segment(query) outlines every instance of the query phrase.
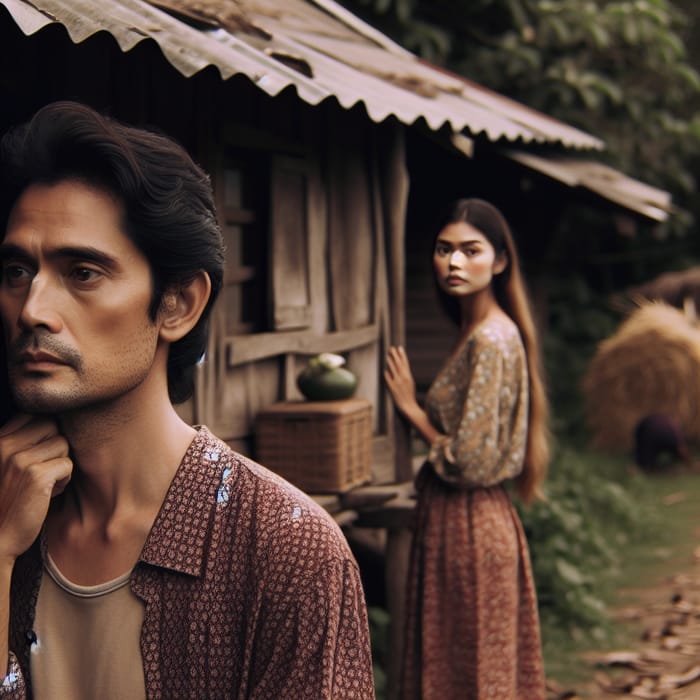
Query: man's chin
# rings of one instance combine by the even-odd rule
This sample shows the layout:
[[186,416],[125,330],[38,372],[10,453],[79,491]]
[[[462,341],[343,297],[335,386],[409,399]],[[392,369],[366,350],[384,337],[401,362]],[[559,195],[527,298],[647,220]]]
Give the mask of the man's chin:
[[57,396],[43,392],[29,391],[15,391],[14,394],[15,403],[21,412],[27,413],[33,415],[54,415],[79,408],[81,402],[75,396]]

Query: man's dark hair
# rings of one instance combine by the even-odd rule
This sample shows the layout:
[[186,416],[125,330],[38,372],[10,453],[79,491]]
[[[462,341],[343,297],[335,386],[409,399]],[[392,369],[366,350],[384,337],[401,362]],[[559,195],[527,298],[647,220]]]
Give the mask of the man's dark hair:
[[200,270],[206,271],[211,281],[211,295],[198,323],[185,337],[171,345],[168,360],[168,382],[170,398],[175,404],[184,401],[192,395],[194,366],[206,350],[209,314],[222,285],[224,261],[222,236],[217,220],[211,183],[208,176],[189,156],[182,147],[169,138],[154,132],[124,125],[81,104],[72,102],[55,102],[40,109],[31,120],[6,134],[0,143],[0,229],[3,237],[11,209],[23,191],[32,184],[53,184],[66,179],[74,179],[99,188],[117,197],[124,210],[124,231],[148,260],[152,276],[153,295],[149,313],[152,321],[156,319],[165,292],[187,285]]

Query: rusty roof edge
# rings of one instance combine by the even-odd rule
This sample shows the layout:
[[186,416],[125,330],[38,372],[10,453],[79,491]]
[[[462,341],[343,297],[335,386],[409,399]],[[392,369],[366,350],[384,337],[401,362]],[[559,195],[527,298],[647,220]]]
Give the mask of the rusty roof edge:
[[[277,35],[274,39],[275,45],[303,56],[315,70],[315,77],[323,83],[330,74],[341,81],[347,90],[342,91],[327,89],[343,107],[349,108],[359,103],[363,104],[373,122],[380,122],[392,115],[405,125],[414,124],[422,118],[432,130],[437,131],[447,124],[453,133],[460,133],[463,129],[470,128],[464,115],[460,120],[456,116],[459,110],[449,103],[439,104],[432,100],[413,93],[409,90],[372,74],[364,72],[354,66],[333,56],[290,35]],[[481,112],[481,121],[491,125],[500,124],[499,128],[494,128],[495,133],[490,133],[488,127],[472,129],[472,134],[486,133],[488,138],[493,141],[503,138],[512,143],[521,140],[528,142],[537,140],[537,134],[533,133],[527,126],[517,125],[518,136],[508,136],[508,127],[512,132],[515,128],[513,120],[479,105],[471,104],[470,109]],[[376,106],[370,95],[380,91],[385,96],[392,91],[398,91],[403,95],[408,95],[413,104],[409,114],[400,108],[400,101],[386,101]],[[350,78],[352,74],[358,74],[362,76],[363,85],[369,94],[359,95],[355,92],[350,99],[348,86],[352,84]]]
[[[229,69],[211,58],[192,62],[189,52],[183,52],[160,41],[157,36],[151,36],[141,32],[137,33],[139,40],[149,39],[157,44],[168,62],[187,78],[209,65],[214,65],[224,80],[239,72],[247,77],[257,86],[269,95],[274,96],[287,87],[293,86],[300,98],[313,106],[328,98],[333,97],[343,109],[349,109],[362,102],[371,120],[377,122],[388,118],[393,112],[381,113],[365,100],[355,96],[350,100],[323,87],[276,60],[267,56],[261,51],[245,43],[223,28],[202,32],[193,29],[159,9],[139,0],[131,1],[146,5],[155,12],[160,13],[169,21],[177,22],[183,26],[183,31],[197,32],[199,42],[207,39],[223,49],[234,49],[239,52],[252,53],[256,60],[268,61],[272,70],[267,73],[242,69],[238,71]],[[106,31],[120,47],[123,52],[132,48],[138,41],[125,47],[119,36],[105,27],[97,26],[87,31],[84,25],[80,34],[76,35],[59,12],[43,10],[22,0],[0,0],[0,4],[6,7],[14,21],[25,35],[31,35],[53,24],[60,24],[74,43],[80,43],[100,31]],[[286,80],[275,80],[275,76],[289,74]],[[434,119],[429,119],[432,128],[439,128]],[[355,70],[348,66],[343,66],[349,70]]]
[[[332,94],[298,72],[242,41],[224,30],[205,32],[194,29],[144,0],[122,0],[119,4],[122,9],[128,5],[145,10],[145,15],[156,17],[165,27],[160,27],[151,34],[143,28],[122,24],[123,32],[117,33],[100,24],[83,24],[80,32],[75,32],[66,19],[60,15],[60,9],[49,0],[44,0],[44,4],[54,9],[40,8],[23,0],[0,0],[0,5],[4,5],[19,28],[26,35],[34,34],[51,24],[59,24],[64,28],[73,42],[78,44],[100,31],[106,31],[125,53],[142,40],[151,40],[157,44],[166,59],[186,78],[211,65],[216,68],[224,81],[237,73],[245,75],[255,84],[272,96],[293,84],[300,97],[311,104],[316,104]],[[182,33],[198,43],[205,56],[195,55],[184,41],[176,41],[177,33]],[[174,22],[178,32],[170,34],[171,44],[166,43],[158,34]],[[127,31],[134,40],[124,41]]]
[[333,17],[366,38],[376,43],[383,48],[403,57],[408,57],[417,58],[414,54],[404,48],[384,34],[333,0],[307,0],[311,3],[325,11]]
[[[121,0],[120,9],[131,7],[146,8],[147,14],[161,23],[160,32],[172,26],[197,42],[204,55],[193,55],[185,40],[177,41],[177,33],[164,36],[154,32],[155,36],[149,34],[135,22],[128,29],[131,37],[136,37],[136,41],[125,42],[121,30],[115,34],[116,27],[108,28],[98,23],[81,22],[81,32],[72,32],[68,21],[60,11],[66,7],[58,0],[42,0],[44,7],[50,8],[48,13],[21,0],[0,0],[17,22],[15,12],[22,17],[22,32],[33,33],[51,24],[59,24],[65,28],[74,43],[79,43],[99,31],[108,31],[124,52],[146,38],[156,42],[166,58],[179,72],[188,77],[209,65],[214,65],[225,80],[238,71],[247,76],[253,83],[273,97],[286,87],[293,86],[300,98],[313,106],[332,96],[342,108],[349,109],[358,104],[362,104],[371,120],[377,123],[393,116],[408,126],[423,118],[432,130],[437,130],[448,123],[452,131],[460,130],[464,123],[455,122],[453,114],[443,114],[441,108],[426,102],[413,112],[397,110],[395,106],[375,104],[370,95],[340,93],[328,86],[308,78],[223,29],[199,31],[142,0]],[[512,143],[520,139],[531,141],[535,135],[520,126],[519,138],[508,137],[503,134],[488,133],[488,129],[475,129],[474,134],[485,133],[491,141],[503,136]],[[365,82],[370,78],[356,68],[321,53],[324,61],[344,70],[362,75]],[[279,36],[277,43],[299,46],[292,38]],[[232,68],[232,64],[240,63],[248,55],[251,65]],[[379,83],[377,89],[386,90],[388,85],[382,80],[371,78]],[[261,63],[270,67],[268,72],[258,70]],[[233,50],[229,56],[221,56],[221,51]],[[421,97],[411,96],[412,101],[423,102]],[[305,46],[306,50],[318,55],[316,50]],[[388,89],[400,89],[390,85]]]
[[529,131],[533,131],[533,124],[522,119],[522,114],[527,113],[530,117],[552,125],[561,130],[566,136],[556,139],[542,132],[542,141],[559,142],[577,150],[605,150],[605,144],[603,140],[567,123],[550,116],[514,99],[476,83],[465,76],[427,61],[404,48],[332,0],[308,0],[351,28],[383,48],[425,70],[450,78],[462,87],[461,96],[465,99],[484,108],[493,110],[495,105],[501,116],[509,119]]
[[[332,96],[345,110],[362,103],[371,121],[378,123],[392,116],[408,126],[422,120],[434,131],[446,125],[454,132],[468,131],[472,135],[483,134],[491,141],[561,143],[571,148],[586,148],[580,137],[594,138],[571,127],[553,135],[538,130],[536,124],[519,121],[506,110],[497,109],[501,105],[512,105],[512,111],[525,108],[496,93],[486,92],[492,104],[482,104],[466,95],[459,96],[442,93],[441,103],[429,100],[403,87],[395,85],[304,43],[304,47],[318,61],[321,55],[325,73],[325,81],[310,78],[267,55],[264,51],[224,29],[199,30],[143,0],[123,0],[108,5],[111,12],[105,20],[95,19],[89,10],[95,6],[88,0],[37,0],[34,4],[20,0],[0,0],[23,32],[28,35],[56,22],[62,25],[75,44],[100,31],[107,31],[125,53],[145,38],[155,41],[166,59],[184,76],[189,77],[210,65],[217,68],[223,81],[240,72],[272,97],[292,85],[299,98],[314,106]],[[443,69],[424,62],[402,49],[400,57],[438,72]],[[460,98],[483,114],[470,125],[468,113],[459,103]],[[300,45],[291,36],[279,33],[274,42]],[[386,90],[400,90],[401,100],[386,100]],[[332,0],[309,0],[329,6],[335,12],[342,13]],[[346,72],[348,80],[339,82],[336,73]],[[543,118],[547,116],[530,109],[532,114]],[[349,80],[352,75],[361,77],[360,81]],[[356,87],[364,82],[365,90]]]
[[582,187],[622,207],[640,214],[654,221],[661,222],[665,221],[674,209],[671,193],[638,180],[604,163],[581,158],[575,158],[559,155],[543,156],[512,149],[501,149],[500,153],[524,166],[541,173],[570,187]]
[[0,0],[0,5],[4,6],[14,21],[20,29],[26,36],[30,36],[50,24],[60,21],[48,14],[21,0]]
[[526,114],[539,121],[551,124],[580,141],[585,141],[587,145],[576,146],[577,150],[584,150],[588,148],[592,150],[606,150],[605,141],[577,127],[571,125],[514,99],[475,82],[467,77],[440,66],[428,62],[418,57],[417,61],[430,70],[439,72],[456,80],[463,85],[462,97],[481,105],[485,108],[498,109],[500,113],[521,125],[525,125],[529,128],[533,129],[533,124],[524,124],[520,119],[519,115]]

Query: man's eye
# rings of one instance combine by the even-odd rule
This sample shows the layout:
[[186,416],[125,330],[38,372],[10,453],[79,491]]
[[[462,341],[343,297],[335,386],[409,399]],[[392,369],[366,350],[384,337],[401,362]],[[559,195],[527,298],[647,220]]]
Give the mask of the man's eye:
[[4,263],[1,268],[2,272],[2,282],[11,286],[16,286],[25,283],[32,278],[32,272],[25,266],[14,263]]
[[83,266],[77,266],[71,270],[71,274],[74,279],[79,282],[86,283],[92,282],[97,280],[101,273],[95,269]]

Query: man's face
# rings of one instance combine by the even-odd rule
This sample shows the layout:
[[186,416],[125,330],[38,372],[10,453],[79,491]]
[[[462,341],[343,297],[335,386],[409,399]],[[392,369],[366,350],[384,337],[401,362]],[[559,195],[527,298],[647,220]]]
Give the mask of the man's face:
[[28,413],[59,413],[112,401],[138,387],[150,374],[158,341],[158,327],[147,316],[153,290],[147,260],[122,230],[122,207],[111,195],[72,179],[49,185],[33,185],[26,189],[12,210],[4,239],[0,245],[0,313],[7,346],[10,383],[19,407]]

